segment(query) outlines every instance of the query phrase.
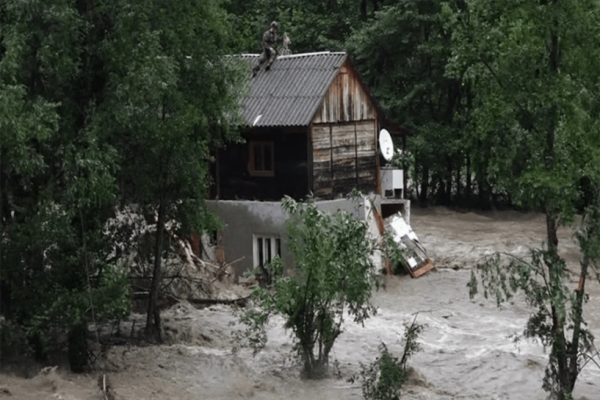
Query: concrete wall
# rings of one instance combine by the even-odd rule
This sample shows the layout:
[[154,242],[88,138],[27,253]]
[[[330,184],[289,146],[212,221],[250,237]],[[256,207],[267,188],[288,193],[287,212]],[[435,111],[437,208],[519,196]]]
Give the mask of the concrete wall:
[[[278,235],[281,239],[281,249],[284,265],[288,268],[293,267],[294,261],[287,245],[285,223],[289,215],[282,208],[280,202],[243,201],[227,200],[213,201],[207,201],[209,208],[221,219],[225,226],[222,232],[222,244],[226,261],[230,263],[241,258],[242,260],[235,263],[233,267],[239,277],[253,267],[253,234]],[[370,203],[364,201],[358,202],[346,199],[338,199],[317,202],[318,208],[331,213],[341,210],[349,211],[358,218],[367,220],[369,224],[369,231],[378,238],[378,231],[370,209]],[[376,265],[380,265],[380,255],[374,258]]]

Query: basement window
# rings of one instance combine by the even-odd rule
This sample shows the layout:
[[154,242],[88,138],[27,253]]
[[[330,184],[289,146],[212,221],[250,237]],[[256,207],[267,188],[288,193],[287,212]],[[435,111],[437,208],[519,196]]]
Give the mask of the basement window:
[[251,176],[266,176],[270,177],[274,176],[274,146],[273,142],[269,142],[249,141],[249,171]]
[[256,267],[263,267],[272,261],[275,256],[281,256],[281,240],[279,236],[267,235],[254,235],[253,251],[254,265]]

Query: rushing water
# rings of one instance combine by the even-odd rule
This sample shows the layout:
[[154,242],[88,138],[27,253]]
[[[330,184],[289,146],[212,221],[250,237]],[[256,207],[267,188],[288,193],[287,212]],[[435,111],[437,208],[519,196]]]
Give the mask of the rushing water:
[[[334,357],[339,361],[343,375],[358,371],[357,364],[370,362],[376,357],[378,345],[383,341],[393,353],[400,355],[402,350],[401,339],[405,323],[410,323],[416,316],[419,323],[426,324],[427,328],[420,338],[423,350],[413,358],[411,363],[425,378],[421,384],[410,386],[406,398],[423,399],[546,399],[546,394],[541,387],[547,356],[542,345],[534,340],[521,338],[529,314],[529,310],[521,298],[498,308],[494,302],[481,297],[470,301],[466,284],[471,276],[469,271],[442,270],[415,280],[405,277],[393,277],[388,279],[386,290],[379,292],[373,300],[380,310],[377,315],[366,322],[364,327],[350,324],[334,348]],[[325,385],[305,383],[306,399],[312,394],[329,398],[360,398],[359,383],[349,384],[331,381]],[[580,376],[575,393],[575,399],[600,399],[600,369],[589,364]],[[286,339],[280,326],[272,326],[270,333],[271,343],[256,364],[264,374],[273,370],[279,349]],[[588,308],[588,320],[596,336],[600,337],[598,306]],[[590,305],[600,300],[596,294],[590,300]]]
[[[406,389],[403,398],[415,400],[431,399],[544,400],[547,396],[541,387],[547,356],[542,345],[534,340],[520,339],[530,311],[521,297],[498,308],[494,301],[479,297],[469,300],[467,285],[470,270],[439,269],[417,279],[404,276],[387,278],[386,289],[375,294],[373,300],[379,313],[365,322],[364,327],[348,322],[332,351],[340,376],[318,381],[299,380],[299,367],[290,361],[291,340],[280,319],[274,318],[268,327],[269,341],[265,350],[254,357],[249,350],[237,350],[232,335],[234,317],[230,307],[217,306],[199,310],[186,303],[175,306],[163,313],[168,345],[144,347],[115,346],[110,350],[104,371],[109,373],[119,399],[221,399],[242,398],[267,399],[362,399],[360,381],[347,381],[377,356],[379,343],[385,342],[393,353],[400,356],[405,323],[411,323],[418,312],[417,321],[428,326],[419,339],[424,349],[410,360],[418,375]],[[542,216],[509,213],[490,215],[460,214],[438,209],[413,212],[413,227],[437,266],[471,268],[482,255],[497,251],[506,251],[525,256],[527,247],[539,246],[544,236]],[[60,371],[58,375],[37,376],[33,381],[0,375],[0,386],[6,383],[16,399],[56,398],[89,400],[98,398],[97,374],[79,377]],[[600,368],[590,363],[580,375],[574,395],[576,400],[600,400]],[[600,286],[597,281],[589,279],[587,289],[590,299],[584,311],[592,333],[600,340]],[[559,248],[574,272],[578,258],[571,231],[561,230]],[[134,315],[123,327],[124,332],[130,332],[133,320],[137,321],[136,327],[143,326],[144,316]],[[577,276],[570,278],[575,286]]]

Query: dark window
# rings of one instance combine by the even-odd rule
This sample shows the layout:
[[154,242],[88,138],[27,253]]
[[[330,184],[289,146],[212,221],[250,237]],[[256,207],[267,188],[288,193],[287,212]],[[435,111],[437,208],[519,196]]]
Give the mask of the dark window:
[[263,155],[262,148],[261,144],[257,143],[255,143],[254,145],[253,143],[254,153],[254,164],[254,171],[262,171],[263,169],[261,164],[262,162]]
[[259,238],[257,239],[258,243],[258,260],[259,266],[264,266],[264,262],[263,243],[263,238]]
[[275,256],[281,256],[281,240],[278,236],[274,235],[273,236],[261,235],[262,236],[255,235],[255,249],[254,258],[255,266],[259,266],[262,267],[272,261]]
[[273,142],[250,142],[249,149],[250,149],[249,160],[249,171],[252,176],[274,176],[274,147]]
[[271,246],[271,238],[265,238],[265,246],[266,260],[267,262],[271,262],[272,261],[272,257],[271,255],[272,251]]

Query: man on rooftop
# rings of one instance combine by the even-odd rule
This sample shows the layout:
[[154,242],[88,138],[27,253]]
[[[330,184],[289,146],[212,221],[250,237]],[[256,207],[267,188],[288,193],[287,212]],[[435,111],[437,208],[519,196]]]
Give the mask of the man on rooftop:
[[273,21],[270,26],[269,30],[264,33],[261,44],[262,48],[262,52],[260,56],[258,65],[255,66],[253,70],[253,76],[255,76],[265,62],[267,63],[265,70],[268,71],[276,57],[277,53],[275,49],[276,43],[279,39],[277,32],[278,25],[276,21]]

